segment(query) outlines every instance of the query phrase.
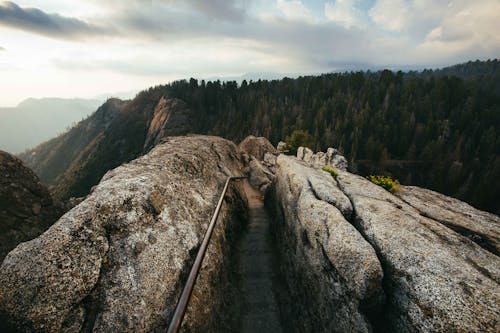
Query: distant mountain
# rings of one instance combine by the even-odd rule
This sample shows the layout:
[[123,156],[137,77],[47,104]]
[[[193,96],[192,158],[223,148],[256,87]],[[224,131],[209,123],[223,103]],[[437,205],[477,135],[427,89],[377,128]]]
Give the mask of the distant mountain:
[[26,149],[34,146],[44,141],[61,133],[96,110],[103,101],[102,99],[78,99],[44,98],[40,99],[30,98],[20,103],[18,106],[9,108],[0,108],[0,149],[14,153],[18,153]]
[[77,197],[86,195],[92,186],[98,183],[105,172],[141,155],[159,142],[164,135],[177,135],[186,134],[190,129],[189,123],[192,118],[189,110],[184,102],[174,99],[165,100],[159,91],[151,90],[140,94],[132,101],[122,101],[118,99],[109,99],[94,113],[89,117],[81,121],[65,133],[21,154],[20,157],[40,176],[43,181],[52,186],[52,190],[57,197],[62,198]]
[[[55,194],[61,198],[85,195],[108,170],[145,153],[151,146],[161,141],[161,137],[189,132],[222,136],[238,142],[250,134],[267,137],[274,145],[297,129],[306,130],[314,137],[314,150],[324,150],[328,147],[338,147],[349,160],[353,170],[361,174],[388,174],[397,178],[404,184],[425,187],[466,201],[479,208],[499,213],[497,198],[500,194],[500,81],[498,60],[486,62],[473,62],[440,70],[402,73],[393,71],[336,73],[268,81],[236,82],[182,80],[150,88],[140,93],[131,101],[110,100],[94,114],[68,132],[19,156],[45,181],[54,185]],[[107,114],[106,121],[102,120],[102,114]]]

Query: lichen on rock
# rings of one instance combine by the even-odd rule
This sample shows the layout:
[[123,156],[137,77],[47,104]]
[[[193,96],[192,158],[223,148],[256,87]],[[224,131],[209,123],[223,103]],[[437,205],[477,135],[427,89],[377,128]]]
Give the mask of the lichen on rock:
[[[0,269],[0,311],[19,329],[27,331],[55,332],[87,330],[95,332],[151,332],[165,329],[172,314],[189,268],[200,244],[223,185],[227,177],[241,175],[241,164],[235,144],[221,138],[204,136],[170,137],[146,155],[108,172],[95,189],[85,200],[67,213],[41,236],[29,242],[21,244],[6,257]],[[191,330],[212,330],[215,322],[230,322],[230,312],[221,311],[225,293],[230,293],[230,286],[227,282],[227,252],[231,241],[227,238],[245,216],[245,200],[238,184],[233,184],[230,189],[197,284],[184,327]]]

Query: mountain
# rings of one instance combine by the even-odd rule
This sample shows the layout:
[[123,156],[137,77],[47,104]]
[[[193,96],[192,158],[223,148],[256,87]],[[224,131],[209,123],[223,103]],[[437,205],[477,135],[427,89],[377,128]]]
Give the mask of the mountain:
[[102,100],[96,99],[78,99],[44,98],[40,99],[30,98],[25,100],[15,107],[7,108],[0,108],[0,149],[14,153],[18,153],[37,144],[61,133],[96,110],[98,106],[102,104]]
[[[496,197],[500,197],[500,140],[498,132],[500,125],[500,73],[497,60],[485,62],[473,62],[453,67],[455,72],[469,73],[462,77],[445,75],[449,69],[406,73],[393,71],[336,73],[268,81],[244,82],[240,85],[233,81],[198,82],[194,79],[177,81],[170,84],[153,87],[140,93],[131,102],[121,102],[117,116],[98,135],[86,129],[91,124],[99,124],[99,111],[61,136],[21,155],[22,159],[40,175],[41,179],[55,186],[56,194],[62,198],[85,195],[107,170],[146,152],[145,145],[156,108],[162,99],[179,101],[181,117],[189,117],[189,128],[174,133],[195,133],[219,135],[235,141],[240,141],[249,134],[267,137],[275,145],[297,129],[305,130],[312,134],[316,151],[332,146],[338,147],[349,160],[352,170],[365,175],[375,173],[391,174],[405,184],[426,187],[466,201],[479,208],[499,213]],[[167,131],[161,131],[161,136],[172,135]],[[64,142],[66,149],[56,148]],[[81,142],[80,135],[88,138]]]

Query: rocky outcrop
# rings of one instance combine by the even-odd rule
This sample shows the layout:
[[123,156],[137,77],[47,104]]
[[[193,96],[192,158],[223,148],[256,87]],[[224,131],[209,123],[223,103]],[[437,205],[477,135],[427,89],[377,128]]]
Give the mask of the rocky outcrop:
[[21,160],[5,152],[0,151],[0,262],[2,261],[6,254],[21,242],[30,240],[38,236],[52,225],[64,212],[64,208],[61,203],[53,199],[45,186],[41,184],[38,178],[33,171],[23,165]]
[[[410,332],[497,332],[499,328],[500,260],[492,251],[500,228],[498,217],[471,209],[471,207],[453,199],[422,189],[401,187],[401,192],[395,196],[361,177],[338,169],[336,179],[321,183],[336,189],[318,191],[310,178],[322,171],[306,167],[294,158],[281,156],[277,160],[277,175],[273,191],[269,192],[278,204],[276,210],[282,219],[274,233],[288,241],[279,243],[290,262],[284,273],[303,270],[302,275],[316,274],[316,282],[305,278],[293,282],[291,274],[287,280],[292,292],[303,289],[311,300],[308,306],[322,309],[326,299],[331,298],[330,312],[341,311],[346,308],[346,300],[336,303],[338,293],[323,291],[323,297],[316,296],[321,285],[355,290],[349,298],[359,302],[364,326],[355,330],[370,330],[370,321],[379,331]],[[383,281],[367,274],[366,268],[357,262],[361,257],[357,254],[351,256],[350,268],[344,271],[341,259],[347,250],[353,248],[360,252],[360,244],[366,244],[377,255],[378,259],[365,255],[372,268],[378,263],[383,270]],[[386,299],[384,307],[379,302],[380,316],[362,316],[365,298],[353,281],[365,281],[372,291],[382,288]],[[323,225],[324,215],[337,216],[334,221],[343,221],[343,225],[352,225],[363,239],[353,235],[336,237],[343,229],[339,227],[329,229]],[[314,258],[321,263],[324,257],[315,253],[316,247],[325,242],[338,249],[329,254],[331,270],[321,269],[320,265],[314,266],[309,263]],[[326,271],[332,276],[352,276],[357,274],[365,279],[348,278],[328,281]],[[352,213],[337,202],[345,202],[347,196],[351,204]],[[322,322],[326,312],[319,311],[319,316],[310,315],[318,322]],[[348,331],[340,320],[332,330]],[[471,234],[478,236],[492,247],[482,246]],[[336,209],[343,213],[334,215],[330,212]],[[320,193],[326,193],[333,198],[328,199]]]
[[338,169],[343,170],[347,170],[348,164],[346,159],[337,149],[333,148],[328,148],[326,153],[322,152],[317,152],[316,154],[310,149],[306,147],[299,147],[297,151],[297,158],[307,163],[311,166],[317,168],[321,168],[325,166],[333,166]]
[[288,291],[293,301],[282,308],[289,308],[292,303],[293,311],[287,315],[290,321],[288,329],[300,332],[370,332],[372,328],[369,318],[377,315],[383,304],[384,297],[382,289],[382,269],[374,250],[370,245],[344,216],[350,216],[353,209],[348,198],[342,193],[329,173],[308,167],[307,164],[289,156],[281,155],[278,158],[276,179],[273,190],[268,196],[273,205],[273,211],[277,212],[275,229],[273,233],[277,239],[277,248],[281,251],[282,270]]
[[177,99],[165,99],[163,96],[159,101],[154,111],[153,115],[144,144],[144,151],[147,152],[153,147],[161,141],[161,139],[167,136],[176,136],[188,134],[192,129],[191,124],[192,118],[192,114],[186,103],[184,101]]
[[239,147],[243,154],[243,158],[247,166],[246,169],[250,182],[253,187],[258,188],[263,194],[265,192],[274,179],[277,151],[267,139],[263,137],[256,137],[251,135],[246,138],[240,143]]
[[277,151],[275,147],[271,144],[267,138],[261,137],[257,137],[250,135],[245,138],[239,145],[240,150],[249,154],[261,161],[264,160],[265,153],[269,153],[277,156]]
[[386,315],[392,329],[398,331],[420,331],[491,332],[498,331],[498,318],[500,261],[498,257],[483,249],[467,238],[431,219],[424,217],[413,207],[386,191],[363,178],[346,172],[339,172],[337,179],[342,189],[351,199],[355,213],[354,223],[377,252],[382,263],[387,282],[385,288],[388,299]]
[[[146,155],[121,166],[107,173],[89,196],[66,214],[37,239],[21,244],[6,256],[0,269],[0,310],[19,330],[47,332],[139,332],[164,331],[169,322],[189,269],[205,232],[226,178],[242,173],[236,145],[221,138],[201,136],[186,137],[170,137]],[[185,329],[189,331],[213,331],[215,323],[231,323],[233,314],[230,309],[223,309],[224,300],[231,292],[227,269],[232,234],[245,214],[245,202],[238,184],[234,183],[230,188],[199,277],[185,321]]]
[[467,237],[489,251],[498,256],[500,252],[500,218],[493,214],[478,210],[464,202],[427,189],[411,186],[398,185],[399,190],[394,194],[398,197],[418,210],[421,215],[437,221],[451,229]]

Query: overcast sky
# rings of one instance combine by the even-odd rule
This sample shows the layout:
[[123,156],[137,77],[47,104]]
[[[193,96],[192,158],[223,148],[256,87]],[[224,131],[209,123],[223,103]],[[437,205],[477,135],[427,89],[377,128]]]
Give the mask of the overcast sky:
[[315,73],[346,69],[439,67],[467,61],[500,57],[500,0],[292,0],[61,0],[25,1],[0,1],[0,106],[14,105],[28,97],[89,97],[121,91],[138,90],[175,79],[192,77],[237,76],[247,73]]

